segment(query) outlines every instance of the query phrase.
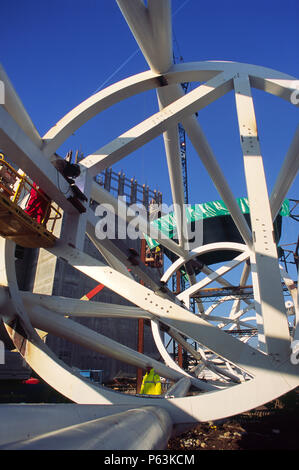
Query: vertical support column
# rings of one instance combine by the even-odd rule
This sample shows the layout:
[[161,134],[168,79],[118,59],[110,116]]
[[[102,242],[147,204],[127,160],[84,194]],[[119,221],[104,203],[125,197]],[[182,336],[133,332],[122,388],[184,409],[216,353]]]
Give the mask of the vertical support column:
[[130,184],[131,182],[130,193],[130,204],[136,204],[137,200],[137,183],[136,179],[132,178],[131,179]]
[[299,170],[299,125],[296,130],[295,135],[287,153],[273,189],[271,194],[270,201],[272,213],[272,219],[274,220],[279,212],[284,199],[293,182],[294,181]]
[[104,189],[110,192],[111,188],[111,182],[112,170],[108,168],[105,171],[105,172]]
[[[87,220],[87,211],[84,213],[65,213],[64,217],[63,230],[62,236],[65,242],[74,246],[80,250],[84,251],[84,245],[86,228]],[[87,202],[82,202],[84,206],[88,209],[91,191],[92,178],[89,174],[88,170],[81,164],[81,172],[80,176],[76,180],[76,184],[78,187],[84,194],[87,198]]]
[[[245,287],[250,273],[250,264],[248,261],[250,260],[247,260],[244,265],[243,271],[240,280],[240,284],[239,282],[240,287]],[[240,298],[234,301],[233,304],[229,317],[232,318],[234,317],[236,313],[240,310],[241,300]]]
[[[179,270],[176,273],[176,295],[178,295],[181,291],[181,274]],[[181,344],[178,343],[178,364],[182,369],[183,365],[183,350]]]
[[238,76],[234,79],[236,103],[241,141],[244,160],[244,165],[253,237],[253,250],[251,258],[251,269],[257,316],[257,320],[260,333],[265,335],[265,351],[279,362],[289,356],[290,340],[288,323],[286,314],[276,247],[269,199],[260,147],[250,83],[248,76]]
[[125,178],[125,174],[124,174],[120,172],[118,174],[118,196],[124,196],[124,188]]
[[[174,126],[167,129],[163,134],[164,144],[166,155],[169,176],[175,215],[178,240],[179,245],[185,250],[189,249],[187,233],[187,223],[184,203],[185,203],[183,178],[180,146],[178,130],[178,126]],[[157,89],[157,94],[160,111],[175,100],[176,85],[172,85],[170,86]]]
[[149,210],[149,187],[144,184],[143,185],[143,204],[147,211]]
[[[144,353],[144,320],[142,319],[138,319],[138,338],[137,351],[140,353]],[[140,391],[141,386],[143,377],[143,371],[141,368],[137,368],[137,377],[136,392],[139,393]],[[141,239],[140,255],[140,259],[143,264],[145,264],[145,256],[146,242],[144,238]],[[144,286],[144,282],[141,279],[140,283]]]
[[[56,270],[57,262],[57,257],[53,255],[45,249],[41,248],[40,247],[39,251],[36,268],[33,287],[33,292],[42,294],[51,295],[53,294],[53,289]],[[53,234],[59,239],[61,231],[62,225],[62,217],[56,223]]]
[[182,347],[179,343],[178,346],[178,364],[182,369],[183,367],[183,352]]

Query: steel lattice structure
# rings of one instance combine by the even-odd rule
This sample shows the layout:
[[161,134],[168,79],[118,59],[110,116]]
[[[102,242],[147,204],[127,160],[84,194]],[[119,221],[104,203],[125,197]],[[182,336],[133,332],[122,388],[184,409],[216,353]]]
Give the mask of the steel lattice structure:
[[[299,166],[299,127],[284,159],[272,194],[268,196],[252,95],[252,87],[274,95],[291,103],[295,80],[292,76],[263,67],[241,63],[212,61],[172,64],[171,1],[148,0],[146,7],[141,0],[117,0],[118,4],[151,69],[116,83],[91,96],[68,113],[42,137],[38,134],[2,68],[0,78],[5,83],[6,101],[0,108],[1,147],[17,166],[39,184],[64,212],[67,223],[55,245],[46,249],[52,254],[63,259],[80,272],[111,289],[133,303],[137,307],[122,307],[22,292],[18,289],[14,261],[14,242],[1,238],[2,283],[1,315],[12,340],[30,366],[54,388],[77,404],[109,405],[111,415],[114,409],[131,410],[151,404],[168,411],[174,425],[220,419],[254,408],[284,394],[299,385],[299,366],[290,362],[292,341],[299,339],[298,290],[293,281],[279,264],[272,234],[274,220],[296,176]],[[155,88],[161,110],[80,161],[81,173],[80,179],[87,199],[91,198],[99,204],[108,203],[118,212],[120,203],[94,181],[94,177],[159,135],[163,134],[173,201],[176,208],[184,208],[184,191],[177,123],[182,125],[192,144],[228,209],[244,241],[240,244],[226,242],[200,246],[192,250],[186,249],[184,211],[177,213],[178,242],[163,238],[158,229],[153,237],[178,258],[164,274],[161,280],[166,283],[179,268],[199,255],[220,250],[235,250],[238,256],[214,271],[209,265],[202,268],[203,277],[189,276],[190,286],[175,299],[166,293],[161,295],[161,286],[150,280],[140,266],[131,266],[126,256],[109,240],[98,240],[95,233],[97,219],[92,209],[85,203],[86,212],[80,214],[65,196],[69,188],[67,181],[58,175],[52,163],[53,155],[72,133],[92,118],[125,98]],[[169,395],[155,398],[128,395],[97,387],[86,381],[58,359],[40,338],[36,329],[52,333],[143,369],[149,362],[160,375],[177,384]],[[251,220],[251,231],[242,213],[195,115],[199,111],[231,91],[235,97]],[[65,316],[81,316],[139,318],[150,320],[155,341],[164,362],[159,362],[132,350],[71,320]],[[213,281],[229,288],[231,284],[226,275],[243,265],[239,286],[244,286],[251,274],[254,299],[244,299],[245,307],[241,307],[241,299],[235,296],[232,309],[225,315],[212,313],[226,299],[195,315],[189,311],[189,300]],[[172,360],[161,339],[160,324],[195,359],[197,366],[193,372],[183,370]],[[282,288],[282,279],[290,291],[295,312],[294,331],[291,337]],[[258,331],[258,344],[254,347],[248,344],[242,335],[238,337],[224,331],[243,328]],[[102,263],[83,252],[85,232],[108,263]],[[180,83],[201,82],[200,86],[185,94]],[[149,235],[149,221],[140,219],[140,231]],[[211,373],[212,380],[202,380],[200,373],[204,368]],[[134,280],[134,272],[144,281],[144,286]],[[199,392],[187,397],[190,386]],[[215,377],[223,379],[220,386]]]

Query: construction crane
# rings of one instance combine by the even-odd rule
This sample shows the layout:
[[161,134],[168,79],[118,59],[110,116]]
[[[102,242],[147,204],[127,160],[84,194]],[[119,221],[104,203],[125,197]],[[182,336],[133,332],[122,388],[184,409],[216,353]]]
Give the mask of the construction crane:
[[[186,135],[185,130],[181,123],[179,122],[178,126],[180,149],[181,163],[184,194],[184,204],[189,204],[188,183],[187,163],[186,142]],[[185,284],[185,279],[181,272],[177,272],[179,273],[175,273],[172,279],[172,288],[173,292],[179,292],[185,289],[186,285]],[[185,94],[186,94],[189,86],[189,82],[181,83],[182,88]],[[178,62],[174,53],[173,58],[174,63]],[[184,57],[180,56],[179,61],[182,62]]]
[[[188,186],[187,165],[186,143],[186,139],[185,130],[183,126],[182,126],[180,122],[178,126],[179,131],[180,147],[181,160],[182,170],[183,181],[184,191],[184,200],[185,204],[189,204]],[[181,84],[184,91],[186,93],[189,86],[189,85],[188,81],[187,83],[183,83]]]

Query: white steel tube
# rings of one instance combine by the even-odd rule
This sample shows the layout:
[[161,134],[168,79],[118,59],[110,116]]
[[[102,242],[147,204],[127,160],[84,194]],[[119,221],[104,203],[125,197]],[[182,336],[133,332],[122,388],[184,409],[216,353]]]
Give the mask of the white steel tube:
[[[245,262],[239,284],[241,286],[245,286],[250,273],[250,267],[248,263],[246,262]],[[237,311],[239,311],[241,302],[241,299],[236,299],[234,302],[229,316],[232,317],[234,316]]]
[[1,447],[2,450],[161,450],[165,449],[172,432],[172,420],[169,414],[164,408],[152,406],[146,406],[138,409],[133,409],[106,417],[96,419],[70,426],[33,437],[33,438],[8,444]]
[[161,73],[168,71],[172,63],[172,47],[171,43],[172,39],[171,13],[170,0],[152,0],[148,2],[148,9],[141,0],[136,0],[128,2],[127,0],[117,0],[117,3],[133,34],[149,65],[152,70]]
[[[142,50],[148,63],[152,70],[162,73],[167,72],[173,63],[172,52],[171,8],[170,1],[149,0],[147,10],[148,16],[146,19],[148,23],[148,28],[151,33],[145,41],[144,32],[140,27],[139,23],[132,28],[137,10],[127,3],[126,10],[122,12],[125,13],[126,19],[131,28],[135,38]],[[184,207],[184,197],[183,182],[178,132],[177,124],[167,130],[163,135],[173,202],[174,206],[179,244],[186,250],[184,233],[187,233],[186,218]],[[174,100],[171,97],[171,88],[178,86],[176,85],[159,88],[157,92],[160,111]],[[120,8],[125,2],[118,1]],[[155,47],[158,43],[159,47]]]
[[178,300],[188,301],[189,298],[201,289],[205,287],[209,284],[215,280],[220,276],[225,274],[236,267],[245,260],[248,256],[247,252],[242,253],[233,259],[227,262],[227,264],[222,266],[215,271],[211,275],[206,277],[202,280],[195,284],[190,287],[177,296]]
[[41,148],[43,143],[43,142],[37,130],[27,112],[24,107],[11,82],[1,64],[0,65],[0,79],[4,84],[4,103],[3,105],[6,110],[14,119],[22,129],[29,138],[34,142],[37,147]]
[[[246,221],[233,195],[206,139],[198,123],[192,115],[182,120],[182,123],[193,145],[210,175],[218,191],[225,203],[244,240],[248,246],[252,246],[252,239],[250,230]],[[119,6],[151,69],[158,72],[163,73],[167,72],[173,63],[165,60],[159,67],[155,60],[155,51],[160,49],[160,45],[153,50],[154,43],[153,38],[149,32],[146,15],[146,7],[138,1],[133,3],[125,0],[116,0]],[[157,6],[156,0],[152,0],[149,4],[149,11],[155,12],[155,17],[151,16],[152,23],[156,25],[156,30],[163,30],[162,21],[170,17],[169,13],[162,15],[161,4],[170,2],[159,2],[161,6]],[[176,99],[183,95],[178,84],[172,88],[176,91],[177,95]],[[160,15],[157,15],[158,7]],[[164,53],[163,45],[161,49]],[[172,50],[169,48],[168,53]]]
[[41,150],[37,147],[33,141],[23,130],[11,115],[0,105],[0,137],[2,150],[7,153],[13,162],[20,168],[34,181],[41,186],[46,194],[52,199],[63,209],[67,212],[73,213],[77,213],[76,208],[66,199],[71,193],[70,185],[63,176],[59,174],[52,164],[45,157]]
[[252,239],[251,232],[247,223],[226,180],[209,144],[199,124],[194,116],[190,116],[183,119],[182,123],[189,138],[197,152],[199,157],[207,170],[214,184],[230,213],[238,229],[246,244],[250,247],[252,246]]
[[181,379],[169,389],[165,395],[165,398],[180,397],[186,396],[190,388],[191,384],[191,382],[189,378],[186,377]]
[[[137,367],[141,367],[145,370],[149,363],[160,376],[174,380],[179,380],[184,374],[171,369],[163,364],[155,360],[133,350],[107,337],[71,320],[55,314],[44,308],[36,306],[28,312],[31,322],[35,327],[57,335],[75,343],[107,355],[115,359],[132,365]],[[215,388],[202,382],[201,390],[211,390]],[[194,379],[198,384],[198,380]]]
[[[178,236],[180,246],[184,247],[184,249],[187,249],[186,243],[187,225],[184,204],[184,194],[181,156],[179,144],[178,127],[177,125],[168,129],[163,135],[166,155],[173,202]],[[177,88],[177,84],[172,86],[164,87],[157,89],[157,93],[160,111],[161,110],[173,101],[172,96],[171,89]]]
[[155,55],[155,63],[153,63],[153,59],[151,57],[151,68],[162,73],[169,70],[173,62],[172,33],[171,6],[171,0],[148,0],[148,8],[149,16],[152,32],[153,44]]
[[256,364],[265,361],[268,365],[268,361],[265,355],[256,351],[253,359],[251,354],[252,348],[244,345],[241,345],[239,341],[223,332],[197,316],[192,314],[174,303],[157,295],[150,290],[122,275],[109,267],[103,267],[102,263],[72,247],[58,241],[54,247],[48,249],[48,251],[65,260],[72,266],[98,282],[104,283],[106,287],[116,292],[139,307],[149,311],[165,324],[179,331],[186,336],[192,338],[223,357],[237,365],[241,368],[250,371],[252,366],[256,372]]
[[152,332],[155,343],[160,354],[166,365],[172,369],[176,370],[190,379],[192,383],[195,387],[201,388],[201,382],[199,382],[187,372],[180,368],[180,367],[171,357],[167,351],[162,340],[160,332],[159,324],[160,323],[154,320],[151,323]]
[[[140,308],[122,305],[104,303],[106,302],[88,301],[63,297],[39,294],[35,294],[22,291],[21,294],[25,307],[29,310],[36,305],[47,308],[56,313],[63,315],[78,317],[93,317],[97,318],[101,317],[124,318],[138,318],[151,319],[155,317],[148,312]],[[1,289],[1,294],[3,291],[1,287]]]
[[291,144],[288,151],[281,169],[271,194],[270,202],[272,217],[274,221],[288,192],[292,184],[295,179],[299,169],[299,127],[298,125],[295,135]]
[[254,268],[252,272],[253,291],[256,305],[257,321],[261,346],[266,346],[267,354],[275,353],[277,359],[281,360],[289,355],[289,345],[290,337],[284,302],[279,269],[277,261],[277,250],[273,235],[273,225],[266,180],[257,127],[254,105],[249,78],[246,74],[240,75],[234,81],[236,105],[242,149],[244,160],[244,168],[250,212],[251,225],[254,236],[254,245],[251,258],[251,263]]

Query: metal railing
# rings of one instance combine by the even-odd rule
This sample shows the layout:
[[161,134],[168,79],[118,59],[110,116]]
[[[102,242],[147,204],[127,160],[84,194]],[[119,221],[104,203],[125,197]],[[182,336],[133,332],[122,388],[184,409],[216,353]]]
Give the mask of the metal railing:
[[116,173],[111,168],[107,168],[104,172],[96,176],[96,182],[102,186],[109,192],[114,193],[116,197],[125,196],[128,204],[132,204],[141,203],[148,211],[151,199],[157,204],[162,204],[162,193],[156,190],[151,190],[146,184],[140,185],[135,178],[128,179],[123,172]]

